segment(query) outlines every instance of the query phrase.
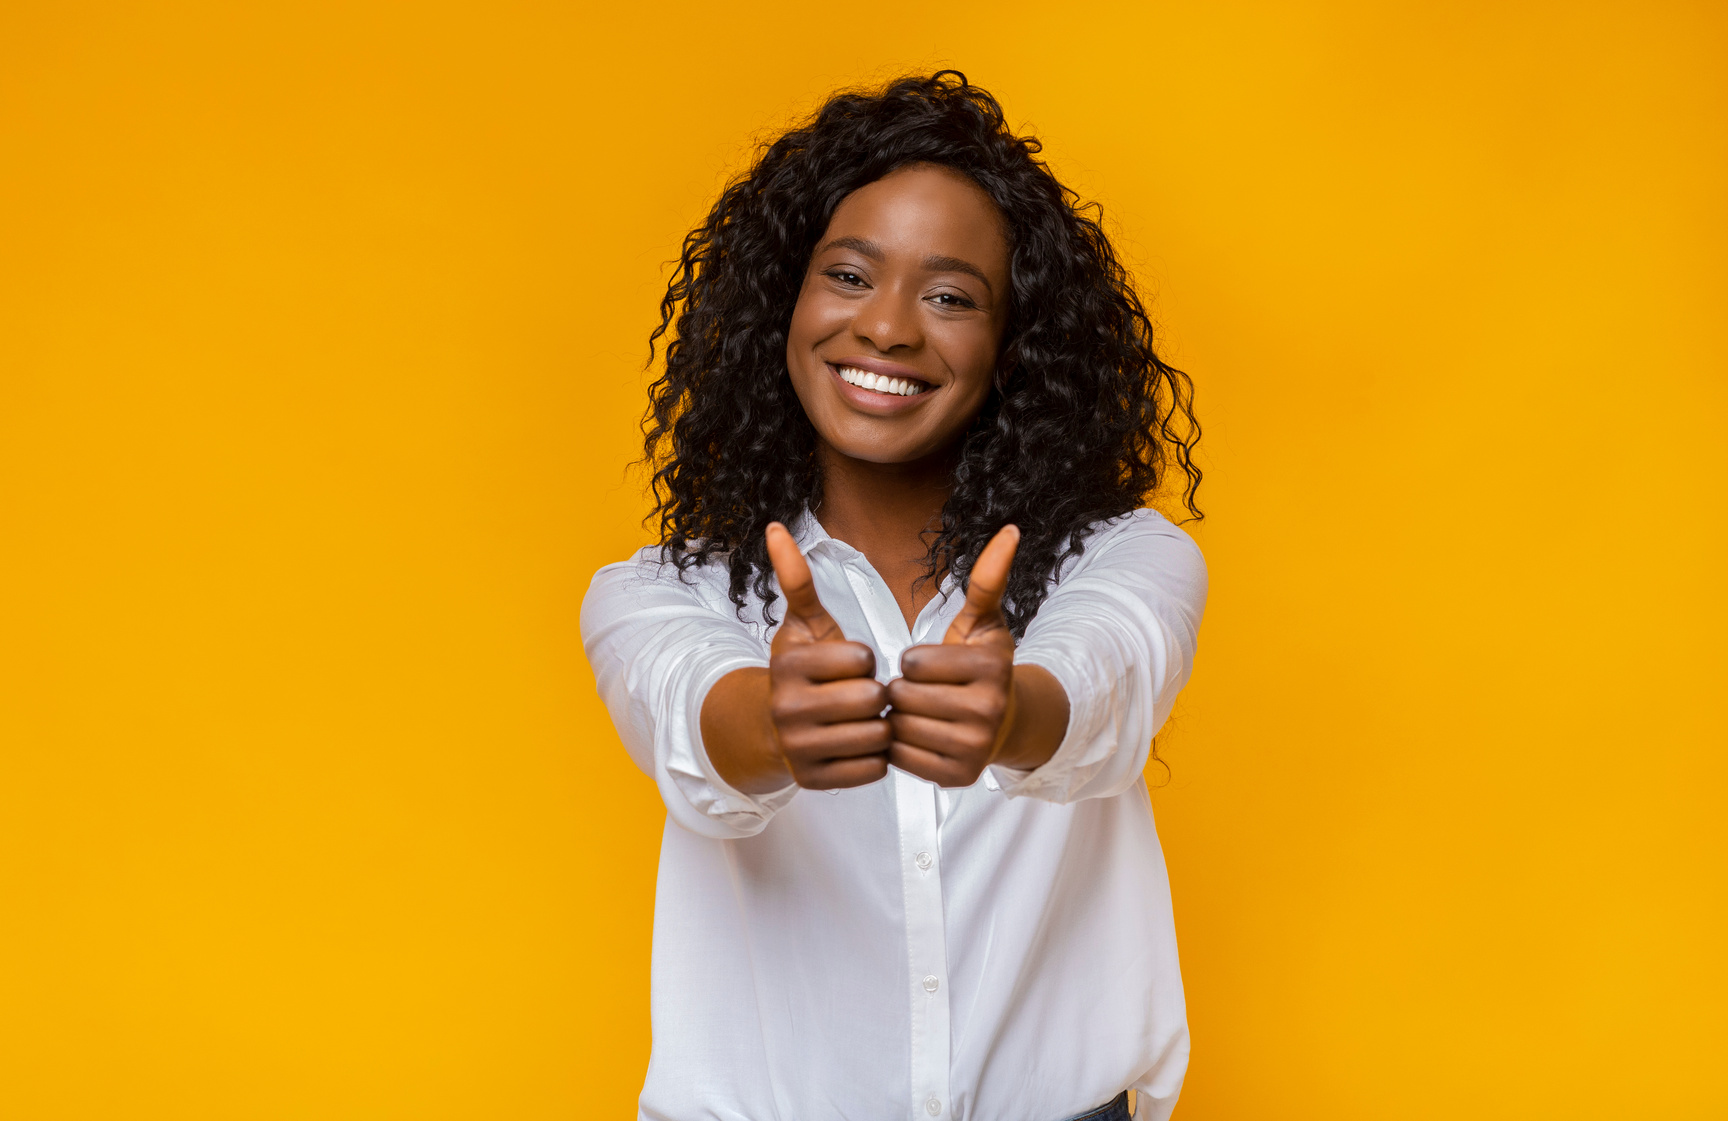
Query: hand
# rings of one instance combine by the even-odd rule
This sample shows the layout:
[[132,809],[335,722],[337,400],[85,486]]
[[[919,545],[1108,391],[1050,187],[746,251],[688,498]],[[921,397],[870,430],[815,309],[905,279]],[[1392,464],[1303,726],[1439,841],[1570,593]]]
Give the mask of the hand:
[[885,777],[888,764],[889,722],[880,715],[888,703],[886,688],[874,680],[875,656],[869,645],[848,640],[818,599],[808,565],[786,527],[775,521],[767,529],[767,549],[786,601],[786,616],[770,646],[769,709],[775,751],[798,786],[823,789],[861,786]]
[[1014,728],[1017,715],[1013,637],[1000,607],[1020,537],[1017,526],[1005,526],[990,540],[973,565],[964,604],[939,645],[916,646],[904,651],[901,676],[887,686],[893,740],[887,758],[892,765],[944,787],[972,786],[990,763],[1003,760],[1003,749]]

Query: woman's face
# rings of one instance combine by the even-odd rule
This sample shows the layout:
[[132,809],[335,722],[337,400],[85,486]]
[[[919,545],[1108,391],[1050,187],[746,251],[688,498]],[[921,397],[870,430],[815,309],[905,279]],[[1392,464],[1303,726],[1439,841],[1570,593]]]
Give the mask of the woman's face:
[[946,451],[960,438],[981,409],[990,390],[1009,303],[1009,252],[1003,218],[991,199],[970,179],[947,168],[914,164],[858,189],[841,201],[810,262],[792,318],[786,357],[795,390],[823,443],[844,456],[876,463],[907,463]]

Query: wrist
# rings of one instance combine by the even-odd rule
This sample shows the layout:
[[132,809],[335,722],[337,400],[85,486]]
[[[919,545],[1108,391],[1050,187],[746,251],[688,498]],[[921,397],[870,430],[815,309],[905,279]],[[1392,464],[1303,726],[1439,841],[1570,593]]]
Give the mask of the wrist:
[[767,668],[753,667],[733,671],[714,685],[701,711],[701,738],[710,764],[723,782],[745,795],[758,796],[784,789],[793,779],[780,750],[770,708],[771,680]]
[[1032,771],[1049,761],[1065,737],[1069,712],[1066,692],[1052,674],[1041,666],[1030,664],[1018,664],[1013,667],[1001,746],[991,762],[1016,770]]
[[772,714],[770,677],[764,671],[757,704],[752,706],[752,734],[745,739],[747,759],[735,787],[742,792],[754,796],[769,794],[783,789],[795,781],[782,750],[780,738]]

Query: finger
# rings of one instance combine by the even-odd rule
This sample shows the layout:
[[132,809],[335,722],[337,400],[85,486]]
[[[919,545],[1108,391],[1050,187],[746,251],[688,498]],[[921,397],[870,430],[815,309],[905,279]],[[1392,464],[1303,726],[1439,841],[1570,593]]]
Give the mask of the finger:
[[965,603],[949,628],[944,643],[963,643],[977,630],[987,623],[1001,624],[1001,603],[1020,539],[1020,532],[1015,525],[1006,525],[995,534],[974,563],[969,578]]
[[781,752],[791,765],[810,767],[826,762],[868,755],[885,753],[893,737],[889,721],[883,717],[836,724],[805,726],[781,735]]
[[938,646],[928,645],[909,648],[902,654],[901,671],[905,679],[924,683],[965,684],[976,681],[999,681],[1005,679],[1010,671],[1012,654],[1009,650],[984,646],[972,647],[950,643]]
[[983,722],[994,725],[1001,721],[1006,706],[1003,693],[994,689],[912,682],[902,678],[891,683],[887,689],[887,698],[895,713],[927,717],[939,720]]
[[944,720],[913,714],[890,711],[888,718],[893,740],[937,754],[956,759],[978,758],[988,753],[993,744],[993,733],[979,722]]
[[766,542],[770,561],[787,602],[789,611],[800,618],[808,627],[817,641],[826,641],[843,637],[840,629],[820,603],[809,567],[791,534],[781,522],[771,522],[766,530]]
[[886,689],[872,679],[847,679],[828,683],[805,686],[776,692],[771,703],[773,717],[778,725],[789,726],[799,724],[822,725],[877,718],[887,706]]
[[795,675],[812,681],[823,682],[852,678],[873,678],[876,666],[875,655],[871,648],[861,643],[846,641],[831,641],[793,647],[773,654],[771,664],[777,674]]
[[794,777],[800,786],[812,789],[839,789],[865,786],[886,777],[889,757],[883,751],[875,754],[817,764],[801,773],[795,772]]
[[888,763],[918,777],[947,788],[966,787],[976,782],[979,772],[968,765],[942,755],[930,752],[912,745],[896,742],[890,747],[887,757]]

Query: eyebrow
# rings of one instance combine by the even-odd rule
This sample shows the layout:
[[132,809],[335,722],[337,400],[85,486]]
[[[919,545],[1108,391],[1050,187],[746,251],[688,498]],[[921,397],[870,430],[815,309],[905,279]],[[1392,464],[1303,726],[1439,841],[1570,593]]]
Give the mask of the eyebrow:
[[[985,273],[977,266],[961,258],[942,255],[933,255],[923,259],[923,269],[932,272],[959,272],[975,277],[994,295],[994,289]],[[879,262],[884,261],[886,256],[878,243],[862,238],[847,236],[833,239],[821,247],[821,251],[838,248],[850,249]]]
[[925,270],[933,272],[958,272],[970,275],[979,280],[993,295],[994,291],[988,279],[979,267],[963,259],[949,256],[933,255],[925,259],[923,263]]
[[885,254],[878,244],[866,239],[849,236],[842,236],[834,239],[822,246],[821,252],[836,248],[844,248],[851,249],[877,261],[885,261]]

